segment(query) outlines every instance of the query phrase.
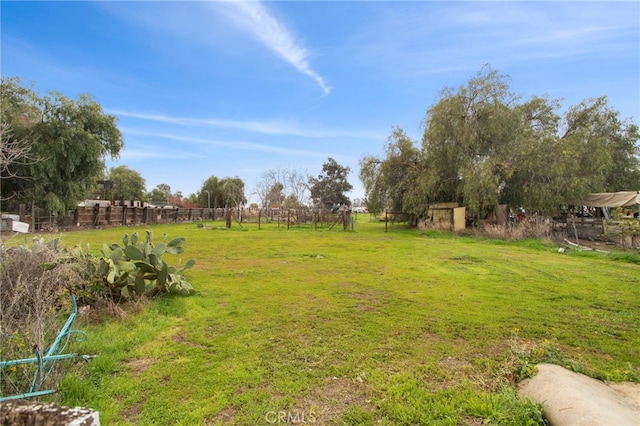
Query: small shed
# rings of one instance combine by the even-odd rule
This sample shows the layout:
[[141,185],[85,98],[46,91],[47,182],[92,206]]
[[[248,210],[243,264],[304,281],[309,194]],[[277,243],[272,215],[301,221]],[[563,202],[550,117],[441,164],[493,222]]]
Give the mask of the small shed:
[[465,217],[466,213],[466,207],[460,207],[458,203],[454,202],[446,202],[444,203],[434,203],[428,205],[428,209],[427,218],[425,222],[425,226],[448,227],[450,230],[455,231],[464,230],[466,227]]

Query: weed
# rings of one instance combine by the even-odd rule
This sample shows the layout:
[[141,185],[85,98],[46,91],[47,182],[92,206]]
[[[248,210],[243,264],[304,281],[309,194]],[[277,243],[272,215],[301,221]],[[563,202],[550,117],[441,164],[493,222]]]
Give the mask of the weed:
[[484,424],[491,424],[508,425],[519,426],[527,426],[546,425],[547,423],[543,416],[543,411],[541,405],[535,403],[528,399],[519,398],[511,387],[503,387],[497,395],[494,395],[492,399],[491,412],[484,416]]
[[[58,240],[46,242],[36,237],[31,244],[0,250],[0,354],[4,361],[33,358],[36,350],[40,353],[44,353],[52,343],[68,317],[70,308],[69,290],[79,277],[72,265],[65,262],[67,254],[60,245]],[[0,395],[18,394],[36,390],[35,386],[54,387],[67,368],[68,363],[59,362],[46,378],[46,383],[31,384],[38,366],[34,363],[7,367],[0,369]]]
[[500,368],[498,375],[504,379],[508,383],[516,383],[524,379],[534,376],[537,372],[537,365],[541,363],[546,363],[559,365],[577,372],[592,376],[597,375],[586,366],[581,358],[572,357],[564,353],[556,339],[543,338],[541,341],[523,338],[519,336],[520,328],[514,328],[509,343],[509,348]]

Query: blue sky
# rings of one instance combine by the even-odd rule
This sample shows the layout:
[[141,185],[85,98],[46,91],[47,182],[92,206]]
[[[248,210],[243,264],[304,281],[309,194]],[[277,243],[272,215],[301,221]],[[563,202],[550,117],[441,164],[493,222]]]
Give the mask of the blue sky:
[[511,77],[512,89],[525,98],[546,95],[562,99],[565,108],[589,97],[605,95],[622,116],[640,123],[640,1],[543,2],[323,1],[205,2],[190,1],[18,2],[1,1],[1,75],[32,81],[40,94],[55,90],[71,98],[89,92],[108,113],[116,115],[127,144],[119,159],[107,165],[126,165],[144,176],[148,191],[163,182],[186,195],[197,192],[208,176],[243,178],[249,199],[264,171],[287,167],[316,176],[329,157],[351,168],[352,198],[364,196],[358,177],[360,157],[382,154],[392,127],[401,126],[418,141],[425,112],[444,87],[460,87],[486,64]]

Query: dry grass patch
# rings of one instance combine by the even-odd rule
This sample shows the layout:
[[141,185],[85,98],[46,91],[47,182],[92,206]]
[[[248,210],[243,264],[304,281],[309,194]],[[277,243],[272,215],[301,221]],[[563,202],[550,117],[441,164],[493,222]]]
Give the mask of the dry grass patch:
[[153,360],[148,358],[144,358],[140,359],[133,359],[125,362],[124,365],[127,371],[135,378],[139,377],[153,364]]
[[233,422],[235,418],[239,411],[239,407],[231,406],[223,409],[219,412],[213,417],[204,420],[204,426],[210,426],[225,425]]
[[323,425],[332,425],[339,424],[338,421],[351,407],[356,406],[361,408],[365,411],[373,411],[374,407],[371,403],[371,393],[366,384],[366,379],[359,375],[354,380],[334,377],[326,378],[320,385],[313,388],[309,393],[298,399],[293,407],[290,411],[294,413],[306,413],[308,416],[312,415],[316,419],[314,424]]

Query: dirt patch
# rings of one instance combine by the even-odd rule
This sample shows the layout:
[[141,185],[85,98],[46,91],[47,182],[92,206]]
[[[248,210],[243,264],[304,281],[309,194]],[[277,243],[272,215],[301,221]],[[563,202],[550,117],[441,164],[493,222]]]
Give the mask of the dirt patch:
[[377,311],[379,310],[375,307],[369,305],[363,304],[358,304],[355,309],[361,312],[366,312]]
[[452,357],[446,357],[441,359],[438,363],[438,367],[448,371],[461,372],[473,370],[473,366],[467,361],[459,359]]
[[431,376],[426,378],[425,379],[434,391],[452,388],[458,386],[461,382],[469,380],[470,381],[476,383],[480,381],[480,376],[474,367],[470,362],[460,359],[452,357],[445,357],[438,361],[437,366],[439,372],[432,377]]
[[176,332],[172,337],[172,340],[177,344],[186,344],[190,346],[195,347],[202,349],[207,349],[210,347],[209,346],[187,340],[186,336],[185,335],[179,327]]
[[364,411],[368,411],[374,407],[370,405],[369,395],[369,391],[362,376],[358,376],[355,380],[334,377],[328,378],[319,386],[315,388],[308,394],[299,399],[291,411],[293,412],[304,413],[308,416],[312,415],[315,419],[314,424],[321,425],[332,425],[336,424],[342,415],[352,406],[360,406]]
[[239,411],[239,407],[231,406],[225,408],[219,412],[213,417],[208,419],[205,419],[204,424],[206,426],[219,425],[223,425],[228,423],[232,421],[235,417]]
[[483,419],[479,417],[466,416],[462,418],[460,425],[465,426],[481,426],[485,424]]
[[354,292],[347,294],[352,298],[358,301],[356,308],[357,310],[362,312],[377,311],[385,304],[387,299],[387,295],[385,292],[376,290],[371,290],[363,292]]
[[430,344],[435,344],[441,341],[441,339],[440,335],[434,332],[430,331],[425,331],[422,335],[422,339]]
[[175,343],[179,344],[184,343],[186,339],[185,338],[184,334],[179,328],[178,331],[173,335],[172,339]]
[[126,409],[123,413],[124,418],[128,421],[135,423],[135,421],[139,416],[142,410],[143,404],[142,402],[137,402],[137,403],[130,407]]
[[148,358],[144,358],[140,359],[135,359],[125,362],[125,366],[127,370],[131,373],[133,377],[138,377],[147,370],[152,363],[152,360]]

